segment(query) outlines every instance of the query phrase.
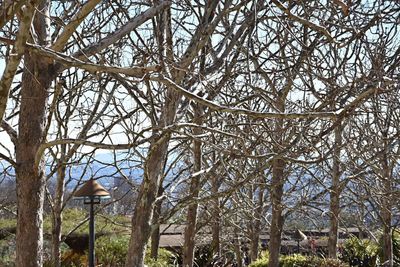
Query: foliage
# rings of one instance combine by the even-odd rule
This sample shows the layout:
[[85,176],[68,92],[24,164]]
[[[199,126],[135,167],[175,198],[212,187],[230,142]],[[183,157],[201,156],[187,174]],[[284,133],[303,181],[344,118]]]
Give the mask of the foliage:
[[377,244],[370,240],[364,239],[360,239],[356,237],[351,237],[344,243],[340,257],[342,261],[349,263],[350,266],[365,267],[373,267],[379,264],[378,252],[379,248]]
[[3,218],[1,219],[0,220],[0,229],[2,229],[16,227],[16,219],[7,219]]
[[199,266],[206,266],[210,265],[213,260],[213,256],[212,254],[211,247],[209,246],[200,246],[196,248],[195,255],[195,259],[194,260],[198,267]]
[[69,267],[83,267],[87,265],[88,259],[88,258],[86,254],[75,253],[77,252],[70,250],[62,254],[62,260],[61,258],[62,264],[62,266]]
[[159,267],[176,266],[172,264],[176,258],[176,255],[173,253],[165,249],[159,249],[158,254],[158,258],[159,259],[155,260],[151,258],[149,253],[146,253],[145,262],[148,267]]
[[316,256],[307,256],[296,254],[288,256],[282,256],[280,259],[280,266],[283,267],[344,267],[348,266],[347,264],[335,259],[327,259]]
[[[96,240],[96,252],[97,262],[102,264],[102,266],[108,266],[113,267],[124,266],[128,249],[129,241],[129,235],[107,235],[101,237]],[[175,256],[173,253],[168,251],[164,249],[159,249],[158,258],[157,260],[150,258],[150,254],[146,252],[145,262],[148,267],[160,267],[169,266],[173,260]]]
[[0,240],[0,266],[14,266],[15,258],[15,250],[16,246],[15,241],[15,235],[11,234],[4,239]]
[[308,266],[309,261],[308,257],[305,256],[300,254],[292,254],[294,255],[281,256],[280,259],[280,266],[283,267],[289,267],[306,266],[306,265]]
[[96,240],[96,253],[97,261],[105,266],[123,266],[125,261],[128,248],[129,240],[128,236],[124,235],[125,236],[102,236]]
[[268,266],[269,259],[269,255],[268,251],[264,251],[258,259],[252,263],[251,263],[249,267],[264,267]]
[[[62,214],[63,218],[62,225],[63,223],[62,228],[64,233],[67,233],[76,227],[76,225],[86,217],[87,217],[87,213],[85,210],[73,208],[68,208],[70,209],[65,209]],[[88,231],[88,226],[86,227],[79,227],[76,231],[76,233],[87,233]],[[45,225],[46,226],[48,221],[50,220],[50,224],[52,219],[51,216],[46,216]],[[45,227],[45,229],[51,229],[49,226],[49,228]],[[97,220],[96,222],[96,227],[97,225]]]
[[[76,228],[75,233],[79,234],[84,233],[88,233],[89,229],[89,225],[88,220],[77,228],[78,224],[82,221],[88,216],[88,212],[84,209],[72,208],[68,208],[63,211],[63,225],[62,229],[64,234],[68,233]],[[129,219],[123,216],[117,215],[113,215],[101,216],[99,213],[96,217],[96,231],[101,232],[122,232],[127,231],[127,227],[124,226],[129,224]],[[44,232],[51,233],[52,222],[52,218],[49,213],[44,220]],[[14,223],[17,222],[13,219]]]
[[[291,255],[284,255],[280,257],[280,267],[344,267],[349,266],[339,260],[333,259],[325,259],[320,257],[314,256],[307,256],[299,254],[295,254]],[[269,257],[268,252],[266,252],[261,255],[261,257],[251,264],[250,263],[250,267],[268,267]]]

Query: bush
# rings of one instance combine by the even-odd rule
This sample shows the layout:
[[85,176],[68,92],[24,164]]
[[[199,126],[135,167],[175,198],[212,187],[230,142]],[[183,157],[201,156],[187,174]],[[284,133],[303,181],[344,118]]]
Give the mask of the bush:
[[[284,255],[280,257],[280,262],[279,266],[282,267],[348,267],[349,265],[338,260],[334,259],[326,259],[315,256],[307,256],[299,254],[295,254],[291,255]],[[269,257],[268,252],[264,252],[262,256],[250,265],[249,267],[268,267]]]
[[248,266],[250,267],[267,267],[269,262],[269,255],[268,251],[264,251],[264,253],[263,251],[260,258],[259,258],[255,261]]
[[[105,267],[115,267],[124,266],[128,249],[129,241],[129,236],[125,235],[118,236],[114,235],[110,235],[106,236],[102,236],[96,240],[96,257],[98,263]],[[151,259],[149,253],[146,253],[145,258],[145,262],[148,267],[160,267],[171,266],[172,263],[175,257],[173,253],[168,251],[164,249],[159,249],[158,258],[157,260]]]
[[[95,250],[96,263],[104,267],[117,267],[124,266],[128,249],[129,241],[129,236],[125,235],[106,235],[96,239]],[[62,256],[62,266],[71,267],[82,267],[87,266],[88,260],[87,252],[84,254],[77,253],[71,250],[65,251]],[[146,252],[145,263],[148,267],[162,267],[173,266],[172,264],[175,258],[176,258],[174,254],[164,249],[159,249],[158,260],[151,259],[149,254]]]
[[173,253],[165,249],[160,248],[158,252],[158,258],[159,259],[155,260],[151,258],[149,253],[146,253],[145,262],[148,267],[160,267],[175,266],[173,263],[176,258],[176,255]]
[[378,252],[379,248],[377,244],[370,240],[362,239],[355,237],[351,237],[344,243],[340,257],[341,260],[348,263],[350,266],[365,267],[376,267],[379,263]]
[[294,255],[289,255],[281,256],[280,259],[280,267],[300,267],[311,266],[309,261],[310,260],[309,257],[304,256],[300,254],[292,254]]
[[63,253],[61,258],[62,266],[69,267],[82,267],[87,266],[88,260],[87,255],[85,254],[81,254],[71,250],[70,250]]
[[15,239],[15,235],[11,234],[4,239],[0,240],[0,266],[15,266],[15,250],[16,246]]
[[129,242],[129,237],[125,235],[116,237],[118,236],[112,235],[114,236],[103,236],[97,239],[95,248],[96,250],[96,254],[97,262],[102,264],[105,266],[113,266],[117,267],[120,266],[124,266],[125,261],[127,253]]

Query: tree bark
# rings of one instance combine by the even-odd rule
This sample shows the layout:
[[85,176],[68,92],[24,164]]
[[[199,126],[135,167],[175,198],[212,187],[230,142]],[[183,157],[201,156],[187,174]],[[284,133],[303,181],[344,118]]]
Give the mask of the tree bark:
[[[212,236],[211,249],[213,257],[215,257],[219,259],[221,255],[220,240],[220,206],[219,199],[220,198],[216,197],[211,200],[212,202],[212,207],[213,207],[211,212],[212,214]],[[212,188],[211,188],[213,195],[217,194],[219,190],[219,184],[218,179],[219,179],[218,175],[213,175],[212,180]]]
[[[132,229],[125,267],[143,267],[145,247],[150,234],[150,226],[157,189],[160,184],[160,180],[162,176],[162,168],[166,158],[168,146],[170,139],[170,133],[167,132],[158,137],[151,143],[144,168],[144,178],[138,196],[134,214],[132,218]],[[201,49],[204,47],[209,37],[212,33],[217,23],[207,23],[208,17],[204,18],[200,26],[196,30],[185,52],[179,60],[176,60],[173,55],[173,47],[171,17],[171,12],[167,9],[164,14],[166,28],[164,32],[166,37],[165,46],[166,56],[170,62],[178,62],[171,74],[176,84],[181,84],[186,74],[186,70]],[[174,90],[173,85],[168,85],[165,99],[165,103],[158,122],[158,129],[170,125],[174,122],[178,106],[180,103],[181,93]],[[210,6],[207,9],[208,14],[216,9],[219,1],[212,1]]]
[[237,265],[235,266],[239,267],[243,267],[243,260],[242,256],[240,240],[238,235],[235,235],[234,248],[236,261]]
[[[20,19],[20,23],[18,27],[18,33],[16,37],[15,43],[9,56],[7,60],[5,68],[0,80],[0,121],[3,119],[7,105],[10,89],[16,72],[20,63],[22,57],[24,53],[25,45],[30,35],[30,29],[32,22],[33,16],[35,12],[36,2],[33,1],[27,4],[24,12]],[[16,4],[15,1],[7,1],[3,3],[4,8],[0,14],[3,13],[0,22],[1,29],[8,20],[12,18],[11,13],[13,16],[15,12],[21,8],[25,1],[18,1]],[[9,12],[10,17],[6,16]]]
[[22,77],[21,98],[21,104],[19,122],[19,133],[16,151],[17,166],[16,170],[17,178],[18,214],[16,244],[16,266],[21,267],[42,266],[43,238],[43,207],[45,183],[44,168],[42,163],[38,166],[35,162],[38,149],[40,145],[45,139],[44,132],[45,122],[46,106],[48,95],[48,89],[52,80],[52,64],[45,58],[27,54],[24,59],[25,67]]
[[257,203],[257,206],[254,213],[254,220],[252,223],[250,246],[250,258],[251,262],[255,261],[258,257],[259,247],[259,239],[261,228],[261,222],[263,209],[264,201],[264,194],[265,188],[262,179],[260,179],[260,187],[259,185],[258,190],[257,199],[253,202]]
[[[194,262],[195,243],[195,239],[197,222],[197,218],[198,204],[194,203],[189,205],[186,219],[187,223],[184,234],[183,259],[183,267],[192,267]],[[197,140],[193,140],[193,152],[194,166],[193,170],[195,173],[200,171],[202,167],[201,141]],[[198,198],[200,189],[200,175],[197,175],[191,179],[190,189],[189,193],[191,194],[194,199]],[[202,125],[202,108],[197,105],[194,108],[194,122],[198,125]],[[192,133],[196,136],[200,135],[202,132],[200,128],[194,128]]]
[[332,184],[330,194],[330,228],[328,242],[328,257],[336,259],[337,257],[337,246],[339,226],[340,200],[340,195],[341,191],[340,184],[340,177],[341,173],[340,168],[340,153],[342,142],[341,126],[339,124],[335,129],[334,133],[335,137],[334,147],[333,152],[332,180]]
[[272,167],[272,177],[270,193],[271,197],[272,213],[270,233],[269,250],[269,267],[279,267],[279,258],[281,242],[281,237],[283,226],[284,220],[282,215],[283,209],[282,201],[284,180],[284,175],[285,161],[282,159],[278,158],[273,160]]
[[385,148],[382,161],[383,181],[383,191],[381,203],[381,216],[383,224],[383,266],[388,267],[394,267],[393,256],[392,226],[392,177],[388,161],[388,150],[387,135],[384,135],[384,142]]
[[384,262],[383,266],[388,267],[393,267],[394,265],[393,259],[393,255],[392,226],[391,228],[392,214],[390,208],[391,207],[387,207],[383,206],[382,209],[383,227],[383,262]]
[[[151,250],[150,254],[153,259],[157,260],[158,256],[159,243],[160,239],[160,218],[162,205],[162,201],[161,200],[157,202],[155,206],[153,215],[152,222],[153,229],[151,235]],[[163,193],[163,188],[161,183],[160,186],[157,197],[161,197]]]
[[[65,178],[65,165],[61,165],[63,163],[60,163],[60,167],[58,168],[57,173],[57,182],[55,195],[54,200],[52,228],[52,246],[51,255],[53,266],[57,267],[61,266],[61,259],[60,250],[62,231],[62,216],[65,182],[64,184]],[[63,154],[66,147],[63,145]]]
[[[135,208],[134,216],[132,218],[132,228],[130,241],[125,266],[129,267],[133,266],[138,267],[143,267],[146,245],[150,235],[152,215],[157,192],[158,191],[154,189],[159,187],[162,174],[163,165],[166,157],[170,136],[169,132],[160,136],[156,141],[152,142],[146,161],[144,171],[144,178],[140,188]],[[169,125],[174,121],[176,111],[180,96],[173,91],[169,91],[166,98],[167,100],[161,120],[165,125]]]
[[[16,243],[16,266],[20,267],[43,266],[43,209],[45,182],[45,171],[43,163],[41,161],[37,163],[36,159],[38,150],[41,143],[45,141],[45,130],[48,90],[55,75],[52,61],[48,58],[42,57],[26,52],[24,56],[25,67],[22,75],[21,98],[21,102],[18,127],[19,131],[16,153],[17,166],[16,170],[17,182],[17,203],[18,213]],[[33,23],[36,34],[37,40],[41,45],[48,45],[49,37],[49,28],[50,24],[49,15],[50,0],[42,0],[38,7],[42,12],[36,12]]]
[[254,226],[253,227],[250,243],[250,258],[251,262],[255,261],[258,257],[259,238],[259,227],[256,226],[260,224],[256,222]]

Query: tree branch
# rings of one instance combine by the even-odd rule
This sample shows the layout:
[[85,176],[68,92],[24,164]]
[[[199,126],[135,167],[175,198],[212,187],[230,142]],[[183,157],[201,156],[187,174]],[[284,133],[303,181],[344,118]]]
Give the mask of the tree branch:
[[116,42],[128,34],[142,24],[153,17],[161,11],[170,5],[171,5],[171,1],[164,1],[148,9],[144,12],[135,17],[129,22],[113,33],[110,34],[99,42],[88,47],[74,54],[74,56],[82,60],[99,52],[105,48]]
[[2,9],[0,11],[0,28],[1,28],[13,17],[16,12],[16,11],[20,10],[23,5],[28,1],[26,0],[22,0],[18,1],[14,0],[5,0],[2,5],[3,5]]
[[329,41],[332,42],[336,43],[337,42],[331,35],[326,28],[311,22],[311,21],[304,19],[295,15],[291,13],[289,9],[288,9],[278,0],[272,0],[273,3],[290,18],[316,31],[321,33],[325,36],[326,36]]
[[160,82],[172,89],[177,91],[186,97],[215,111],[246,115],[257,119],[273,118],[290,119],[297,119],[320,118],[334,118],[338,115],[334,112],[318,112],[296,113],[284,113],[258,112],[250,110],[238,108],[233,108],[219,105],[211,101],[190,92],[184,88],[180,86],[168,78],[167,78],[162,75],[156,76],[151,76],[150,79]]
[[132,148],[138,146],[147,142],[151,142],[154,138],[155,137],[149,137],[136,142],[124,144],[107,144],[90,141],[83,139],[74,139],[72,138],[62,139],[50,141],[46,143],[41,144],[37,151],[35,159],[35,164],[38,165],[40,161],[45,150],[45,149],[49,148],[53,146],[65,144],[72,144],[88,146],[93,147],[100,149],[117,150],[124,150]]
[[2,120],[0,125],[5,131],[9,136],[15,147],[17,144],[17,142],[18,134],[16,130],[12,128],[12,126],[8,124],[5,120]]
[[77,58],[63,54],[64,53],[57,52],[48,48],[33,44],[28,44],[29,48],[38,54],[44,56],[49,57],[62,64],[69,67],[75,67],[83,69],[93,73],[100,72],[114,73],[119,74],[123,74],[134,77],[141,78],[146,74],[153,71],[160,71],[160,66],[136,67],[131,67],[127,68],[112,66],[97,64],[83,61]]
[[63,31],[58,37],[54,44],[50,47],[54,50],[58,52],[62,50],[69,39],[80,24],[93,9],[101,0],[88,0],[82,7],[75,15],[71,20],[69,24],[65,26]]
[[10,55],[2,77],[0,83],[0,121],[3,118],[7,104],[10,88],[17,69],[21,60],[24,50],[25,44],[29,36],[29,31],[31,26],[33,15],[36,7],[32,4],[28,4],[24,9],[22,13],[23,14],[21,20],[19,27],[18,33],[16,39],[15,44]]

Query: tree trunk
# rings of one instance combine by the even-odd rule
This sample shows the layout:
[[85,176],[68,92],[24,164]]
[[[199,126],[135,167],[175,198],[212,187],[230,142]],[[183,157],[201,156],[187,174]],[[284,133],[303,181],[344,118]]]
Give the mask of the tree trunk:
[[[184,235],[183,258],[183,267],[192,267],[194,262],[195,243],[195,239],[197,222],[197,218],[198,204],[194,203],[189,205],[188,210],[186,221],[187,221],[187,225],[185,229]],[[194,166],[193,170],[195,173],[200,171],[202,166],[201,141],[197,140],[193,140],[193,150]],[[198,175],[191,179],[190,189],[189,193],[191,194],[194,199],[198,198],[200,189],[200,176]],[[194,108],[194,122],[198,125],[202,125],[202,108],[196,105]],[[200,135],[202,132],[200,128],[194,128],[193,132],[195,136]]]
[[269,253],[269,267],[279,267],[279,258],[281,242],[281,236],[284,222],[282,214],[283,210],[282,202],[284,179],[284,174],[285,160],[277,158],[273,160],[272,171],[271,191],[270,193],[271,197],[272,211],[271,226],[270,230]]
[[[212,209],[211,214],[212,212],[212,236],[211,249],[213,257],[215,257],[219,259],[221,255],[220,242],[220,206],[219,199],[220,198],[216,197],[211,200],[212,202],[211,204],[213,208]],[[218,175],[213,175],[212,180],[212,188],[211,188],[213,195],[217,194],[219,190]]]
[[[259,236],[258,232],[256,227],[255,226],[251,237],[250,244],[250,258],[251,262],[255,261],[258,258]],[[254,231],[255,230],[257,231]]]
[[16,266],[21,267],[42,266],[43,238],[43,207],[45,183],[44,168],[42,162],[36,165],[35,161],[40,144],[45,140],[44,132],[48,91],[52,78],[52,66],[46,58],[30,55],[27,53],[24,58],[25,66],[24,72],[22,76],[21,99],[21,105],[19,117],[19,133],[16,151],[17,166],[16,170],[17,180],[18,211],[17,232],[16,240],[17,244],[16,251]]
[[332,180],[332,184],[330,194],[330,228],[328,242],[328,257],[336,259],[337,257],[337,246],[339,226],[340,200],[340,195],[341,191],[340,184],[340,177],[341,173],[340,168],[340,153],[342,142],[342,138],[341,134],[342,130],[339,124],[334,131],[335,136],[335,140],[333,154]]
[[258,257],[259,245],[259,239],[261,228],[261,222],[263,209],[264,201],[264,192],[265,188],[262,179],[260,179],[260,183],[257,199],[253,202],[257,203],[257,206],[254,213],[254,220],[252,223],[252,234],[250,244],[250,256],[251,262],[255,261]]
[[146,245],[150,235],[152,215],[157,191],[153,188],[158,188],[161,174],[163,159],[166,155],[169,138],[164,137],[158,140],[160,143],[159,145],[153,144],[148,158],[146,162],[144,180],[140,189],[137,200],[134,214],[132,218],[132,228],[131,237],[129,245],[129,250],[127,256],[126,267],[131,266],[144,267],[144,258]]
[[[170,139],[170,133],[164,133],[151,143],[145,165],[143,182],[139,192],[132,222],[132,229],[125,267],[142,267],[144,264],[144,253],[146,244],[150,234],[150,225],[153,209],[158,187],[162,176],[162,168],[166,158],[168,146]],[[176,84],[181,84],[186,74],[185,71],[205,45],[212,30],[208,28],[209,24],[204,21],[195,32],[190,44],[180,60],[175,59],[173,55],[173,42],[172,37],[171,14],[170,10],[166,10],[164,18],[167,26],[164,32],[166,39],[165,43],[166,47],[166,58],[172,62],[178,62],[172,73],[172,78]],[[175,120],[176,111],[179,104],[181,95],[172,88],[167,88],[167,93],[165,99],[165,105],[161,113],[158,125],[153,125],[161,128],[171,125]],[[212,1],[207,11],[209,13],[216,9],[219,1]],[[156,132],[155,136],[159,135]]]
[[391,223],[392,219],[392,216],[390,208],[386,207],[382,207],[383,209],[382,213],[383,223],[383,262],[384,262],[383,266],[388,267],[392,267],[394,266],[393,257],[393,252],[392,231]]
[[[140,188],[135,207],[134,214],[132,218],[132,229],[125,267],[143,267],[146,245],[150,235],[152,215],[156,197],[162,175],[163,165],[165,161],[170,137],[170,133],[165,133],[152,143],[149,150],[144,169],[144,176],[142,184]],[[166,96],[167,101],[160,120],[163,125],[160,126],[170,125],[174,121],[176,111],[180,95],[173,91],[169,91],[167,97]]]
[[235,266],[239,267],[243,267],[243,260],[241,251],[241,247],[240,240],[238,235],[236,235],[235,238],[234,248],[236,261],[237,265]]
[[[160,239],[160,223],[159,219],[160,219],[162,205],[162,201],[161,200],[156,203],[156,204],[154,209],[152,222],[153,228],[153,230],[151,234],[151,250],[150,254],[153,259],[157,260],[158,256],[159,243]],[[163,193],[163,188],[161,184],[160,185],[160,186],[157,197],[161,197]]]
[[385,137],[385,149],[382,161],[383,179],[382,186],[383,184],[383,191],[381,203],[381,215],[383,223],[383,262],[384,262],[383,266],[388,267],[393,267],[393,253],[392,230],[392,177],[388,161],[388,151],[387,136],[383,136]]
[[[60,247],[61,243],[62,229],[62,218],[63,202],[65,183],[64,184],[65,178],[65,166],[61,164],[63,164],[61,159],[60,165],[57,171],[57,182],[54,200],[53,214],[52,229],[52,246],[51,255],[53,266],[57,267],[61,266]],[[62,148],[62,154],[65,155],[65,145]]]
[[52,226],[52,245],[51,254],[52,262],[54,267],[60,267],[61,265],[61,260],[60,249],[61,241],[62,221],[62,215],[61,211],[59,209],[55,210],[54,210]]
[[[43,261],[42,257],[43,249],[43,209],[45,182],[45,169],[42,161],[38,162],[36,160],[38,149],[41,143],[45,141],[45,129],[48,92],[52,80],[54,76],[54,71],[52,61],[42,56],[32,55],[27,51],[24,56],[24,63],[25,67],[22,75],[21,100],[18,128],[19,132],[16,150],[16,154],[17,166],[16,170],[17,182],[17,203],[18,213],[16,243],[16,266],[20,267],[43,266]],[[49,11],[50,1],[41,1],[38,7],[41,12],[36,12],[33,23],[37,38],[41,45],[48,45],[49,27]]]

